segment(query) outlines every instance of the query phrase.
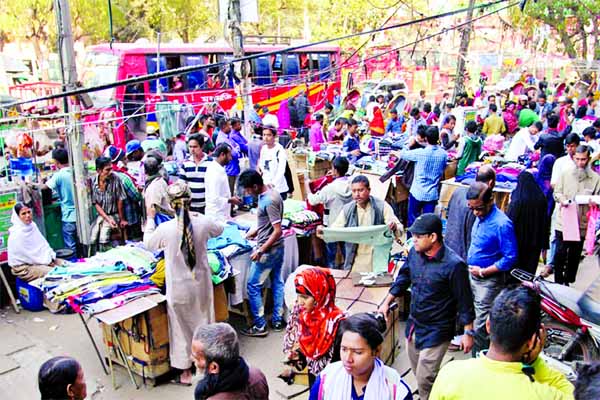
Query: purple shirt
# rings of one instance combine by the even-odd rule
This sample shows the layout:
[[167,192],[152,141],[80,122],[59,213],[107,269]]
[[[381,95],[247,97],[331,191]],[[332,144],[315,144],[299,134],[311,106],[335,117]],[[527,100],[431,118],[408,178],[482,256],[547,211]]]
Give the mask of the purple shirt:
[[322,129],[322,125],[318,122],[314,122],[310,129],[310,144],[313,151],[319,151],[320,149],[320,144],[325,142],[324,139]]

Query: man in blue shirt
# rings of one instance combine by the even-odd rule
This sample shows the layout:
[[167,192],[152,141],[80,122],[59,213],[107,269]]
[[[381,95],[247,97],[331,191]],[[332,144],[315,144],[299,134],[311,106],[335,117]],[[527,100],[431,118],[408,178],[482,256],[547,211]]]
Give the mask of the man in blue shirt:
[[476,334],[474,352],[486,349],[489,345],[489,339],[485,325],[489,312],[495,298],[506,285],[506,276],[517,260],[517,243],[512,222],[503,212],[496,207],[493,200],[493,188],[482,182],[474,182],[470,186],[466,195],[468,206],[476,217],[472,230],[471,241],[467,258],[476,314],[475,325]]
[[427,146],[423,148],[406,151],[401,154],[402,159],[415,162],[414,178],[410,188],[408,210],[408,225],[411,226],[418,216],[424,213],[433,213],[439,197],[439,184],[445,170],[447,162],[447,154],[445,150],[438,145],[439,137],[438,127],[432,126],[426,130]]
[[47,182],[45,186],[51,189],[58,197],[60,202],[62,218],[62,234],[65,247],[77,254],[77,239],[76,214],[74,202],[73,185],[73,181],[71,169],[69,165],[68,153],[66,149],[58,148],[52,152],[52,157],[59,169]]
[[360,140],[358,136],[358,122],[352,118],[348,120],[348,134],[343,142],[343,151],[349,154],[347,156],[351,162],[354,162],[360,158],[362,154],[360,150]]
[[401,134],[402,132],[403,119],[398,117],[398,113],[396,109],[392,109],[390,112],[391,116],[387,123],[385,131],[386,136],[391,136]]
[[[219,122],[220,131],[219,132],[215,144],[217,145],[224,142],[230,145],[232,149],[232,160],[226,165],[225,169],[228,176],[230,188],[233,197],[235,194],[235,183],[237,178],[240,173],[240,166],[239,159],[248,152],[248,147],[246,139],[240,134],[241,124],[237,122],[240,120],[233,120],[231,124],[229,120],[224,119]],[[232,130],[232,125],[239,129],[236,131]]]

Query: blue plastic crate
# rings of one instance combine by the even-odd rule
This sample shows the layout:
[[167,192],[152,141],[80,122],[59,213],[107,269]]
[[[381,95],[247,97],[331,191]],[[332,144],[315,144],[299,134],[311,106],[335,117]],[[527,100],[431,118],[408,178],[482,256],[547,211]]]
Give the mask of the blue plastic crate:
[[43,302],[43,292],[39,289],[33,286],[32,286],[18,278],[16,280],[16,287],[19,299],[22,307],[27,310],[32,311],[41,311],[44,309]]

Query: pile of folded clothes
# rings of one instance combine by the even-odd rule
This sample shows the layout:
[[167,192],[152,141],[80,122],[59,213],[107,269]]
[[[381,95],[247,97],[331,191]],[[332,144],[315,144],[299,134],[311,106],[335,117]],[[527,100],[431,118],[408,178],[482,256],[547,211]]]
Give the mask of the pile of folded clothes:
[[[95,264],[86,266],[84,261],[55,267],[44,279],[41,284],[41,288],[44,293],[49,310],[53,312],[68,312],[75,311],[81,313],[85,312],[92,314],[118,307],[126,302],[146,295],[150,293],[160,293],[160,289],[147,278],[141,277],[127,270],[126,265],[120,262],[113,265],[105,265]],[[101,300],[111,300],[111,302],[104,302],[97,306],[94,304]]]

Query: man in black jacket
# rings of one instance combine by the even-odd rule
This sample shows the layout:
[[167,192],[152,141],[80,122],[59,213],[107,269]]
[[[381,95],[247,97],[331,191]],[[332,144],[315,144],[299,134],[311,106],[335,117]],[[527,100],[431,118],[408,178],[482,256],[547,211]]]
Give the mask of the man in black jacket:
[[427,400],[441,364],[444,355],[454,334],[457,321],[465,330],[461,343],[461,347],[465,353],[470,352],[473,345],[473,321],[475,317],[472,294],[466,264],[456,253],[444,244],[442,234],[442,223],[439,217],[431,212],[418,217],[409,229],[412,234],[414,245],[379,311],[386,316],[391,302],[411,286],[411,297],[410,314],[406,326],[407,350],[412,369],[417,380],[420,399]]

